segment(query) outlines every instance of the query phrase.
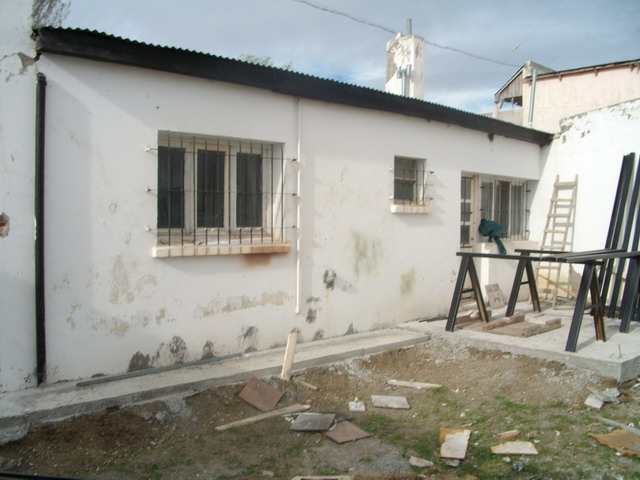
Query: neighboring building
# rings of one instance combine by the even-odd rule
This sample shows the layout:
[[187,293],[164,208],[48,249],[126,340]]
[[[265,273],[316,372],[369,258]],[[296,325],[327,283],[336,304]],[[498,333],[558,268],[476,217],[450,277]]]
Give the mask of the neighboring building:
[[560,120],[566,117],[640,98],[640,59],[632,60],[559,71],[528,61],[518,71],[495,95],[495,109],[493,117],[544,131],[553,132],[560,132]]

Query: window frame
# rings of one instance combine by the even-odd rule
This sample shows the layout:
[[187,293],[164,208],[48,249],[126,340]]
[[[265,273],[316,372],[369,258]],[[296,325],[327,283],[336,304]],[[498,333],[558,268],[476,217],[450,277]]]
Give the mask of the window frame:
[[[208,245],[284,244],[284,203],[283,199],[284,179],[284,145],[279,143],[167,131],[158,131],[158,168],[161,168],[163,149],[183,149],[182,216],[181,222],[169,223],[161,221],[162,198],[167,193],[162,191],[162,173],[158,170],[158,198],[156,229],[158,246],[187,245]],[[207,205],[207,167],[201,167],[208,154],[215,161],[216,154],[223,163],[222,167],[212,167],[223,182],[223,192],[212,192],[222,200],[222,207],[216,206],[215,199]],[[239,169],[245,173],[244,177],[253,183],[253,193],[239,190]],[[217,220],[202,222],[201,214],[216,216],[216,208],[223,211]],[[253,167],[242,169],[247,165],[239,162],[253,162]],[[260,210],[251,210],[252,205]],[[207,212],[208,206],[214,210]]]
[[[392,202],[390,209],[392,213],[429,213],[431,209],[430,203],[431,199],[428,195],[429,191],[429,180],[431,172],[426,169],[426,159],[399,155],[394,157],[394,162],[391,170],[393,174],[393,193],[390,197]],[[409,195],[405,194],[409,191]]]
[[480,219],[485,218],[495,221],[504,227],[505,231],[500,238],[514,240],[527,240],[529,235],[528,225],[529,217],[528,195],[530,191],[528,182],[522,179],[507,177],[483,175],[479,175],[478,189],[480,202],[478,206]]

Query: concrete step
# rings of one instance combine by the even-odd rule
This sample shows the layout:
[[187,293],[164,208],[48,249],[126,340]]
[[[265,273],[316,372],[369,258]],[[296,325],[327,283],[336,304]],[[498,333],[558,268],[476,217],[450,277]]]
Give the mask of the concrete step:
[[[78,386],[78,382],[68,382],[16,392],[0,394],[0,445],[23,437],[32,426],[81,414],[99,411],[109,408],[148,402],[170,396],[191,394],[214,387],[242,382],[254,376],[260,377],[280,374],[284,357],[284,347],[266,351],[250,353],[213,363],[201,364],[128,378],[83,386]],[[295,353],[293,369],[298,370],[337,362],[348,359],[414,345],[427,341],[431,335],[399,328],[390,328],[381,330],[298,344]]]

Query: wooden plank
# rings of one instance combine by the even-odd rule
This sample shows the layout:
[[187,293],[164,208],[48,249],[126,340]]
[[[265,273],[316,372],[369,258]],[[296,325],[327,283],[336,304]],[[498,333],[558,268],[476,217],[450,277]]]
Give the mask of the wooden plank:
[[488,323],[483,325],[483,330],[491,330],[515,323],[524,322],[525,318],[524,313],[518,313],[510,317],[504,317],[489,321]]
[[428,389],[439,388],[443,385],[431,383],[427,383],[408,381],[404,381],[391,379],[386,383],[393,386],[406,387],[418,389]]
[[309,405],[295,404],[287,407],[250,417],[237,421],[215,427],[215,431],[222,431],[239,426],[258,422],[266,419],[289,414],[301,412],[308,410],[310,407]]
[[298,330],[294,330],[289,333],[285,353],[282,370],[280,378],[285,381],[290,381],[295,351],[296,346],[298,338]]
[[632,433],[637,436],[640,436],[640,429],[635,428],[616,421],[604,418],[600,416],[594,415],[593,418],[605,424],[617,427]]
[[530,322],[521,322],[497,328],[489,331],[491,333],[519,337],[528,337],[550,331],[561,327],[561,319],[554,319],[548,321],[543,324]]
[[297,379],[293,381],[295,382],[295,383],[306,388],[316,391],[318,390],[318,387],[316,386],[301,380]]

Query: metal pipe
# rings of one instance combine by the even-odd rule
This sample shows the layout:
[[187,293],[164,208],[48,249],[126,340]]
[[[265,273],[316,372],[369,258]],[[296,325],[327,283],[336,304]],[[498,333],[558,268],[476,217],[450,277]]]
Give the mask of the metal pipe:
[[533,119],[535,99],[535,95],[537,79],[537,69],[534,68],[532,71],[532,83],[531,88],[530,103],[528,117],[528,123],[530,127],[532,125]]
[[302,148],[301,141],[301,115],[302,109],[300,97],[297,100],[297,156],[297,160],[296,197],[296,224],[294,229],[296,236],[295,261],[296,261],[296,296],[295,313],[299,314],[301,310],[301,285],[302,281],[301,248],[302,244],[300,227],[301,223],[301,204],[300,200],[301,196],[301,152]]
[[35,264],[35,310],[36,332],[36,366],[37,384],[41,385],[46,379],[45,295],[45,213],[44,209],[45,177],[45,124],[46,90],[47,81],[44,74],[38,72],[36,92],[35,159],[34,185],[35,183],[34,214]]

